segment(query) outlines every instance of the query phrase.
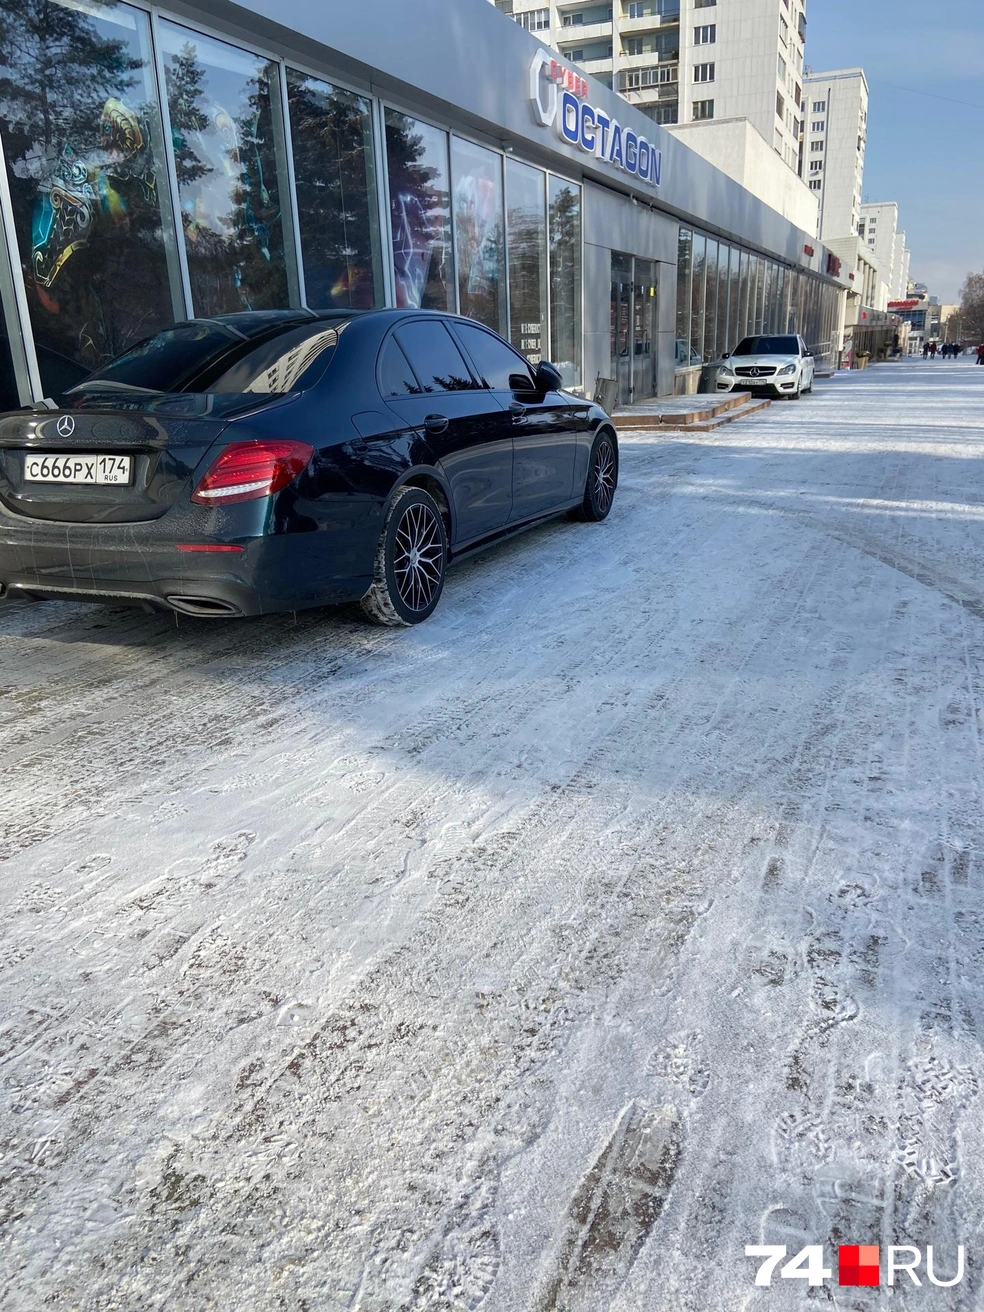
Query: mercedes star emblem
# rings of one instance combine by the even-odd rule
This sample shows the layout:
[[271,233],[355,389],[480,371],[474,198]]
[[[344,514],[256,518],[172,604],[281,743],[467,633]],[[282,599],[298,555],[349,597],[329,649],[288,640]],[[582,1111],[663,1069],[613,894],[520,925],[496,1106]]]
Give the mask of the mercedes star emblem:
[[57,434],[65,438],[71,436],[75,430],[75,423],[74,418],[70,415],[62,415],[57,422],[56,427]]

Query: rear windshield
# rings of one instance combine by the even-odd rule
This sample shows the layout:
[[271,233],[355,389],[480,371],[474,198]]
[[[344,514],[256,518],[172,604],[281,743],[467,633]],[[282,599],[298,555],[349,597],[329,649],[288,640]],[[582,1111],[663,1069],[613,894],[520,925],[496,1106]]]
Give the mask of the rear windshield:
[[732,355],[783,354],[799,354],[799,346],[798,339],[790,334],[779,336],[754,336],[743,339],[735,349]]
[[155,394],[188,392],[275,395],[305,388],[319,376],[330,358],[345,321],[306,321],[282,326],[259,323],[251,334],[219,321],[202,321],[178,325],[139,343],[72,389],[70,394],[141,391]]
[[213,379],[201,384],[198,389],[216,393],[259,394],[281,394],[297,390],[303,390],[320,376],[333,354],[341,325],[309,324],[293,329],[257,346]]
[[137,344],[78,385],[78,390],[84,390],[89,383],[118,383],[127,388],[134,387],[156,392],[179,390],[181,383],[215,357],[248,340],[236,329],[214,322],[203,322],[177,325]]

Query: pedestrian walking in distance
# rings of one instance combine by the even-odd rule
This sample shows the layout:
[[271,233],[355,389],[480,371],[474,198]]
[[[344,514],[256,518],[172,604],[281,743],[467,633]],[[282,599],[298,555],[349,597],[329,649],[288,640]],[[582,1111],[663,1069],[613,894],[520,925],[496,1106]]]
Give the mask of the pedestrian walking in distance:
[[984,365],[984,343],[981,343],[977,349],[976,355],[978,365]]

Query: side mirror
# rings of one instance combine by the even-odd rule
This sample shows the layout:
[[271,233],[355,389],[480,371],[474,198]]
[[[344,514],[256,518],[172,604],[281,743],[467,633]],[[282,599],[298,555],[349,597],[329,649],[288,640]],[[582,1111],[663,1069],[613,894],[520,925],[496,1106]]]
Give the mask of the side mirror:
[[536,366],[535,377],[538,389],[544,392],[560,390],[563,386],[563,377],[559,369],[554,365],[546,361],[542,361]]
[[721,358],[726,359],[730,358],[730,352],[724,352]]

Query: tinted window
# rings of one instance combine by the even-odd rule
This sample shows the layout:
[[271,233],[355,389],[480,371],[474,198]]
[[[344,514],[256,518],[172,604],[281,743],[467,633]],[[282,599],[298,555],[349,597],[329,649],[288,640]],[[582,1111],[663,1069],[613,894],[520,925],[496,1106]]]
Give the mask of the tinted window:
[[[482,385],[493,390],[508,391],[526,388],[533,390],[535,386],[528,362],[504,342],[479,328],[459,323],[454,325],[479,372]],[[518,376],[525,380],[520,384]]]
[[733,355],[775,354],[799,354],[799,346],[796,336],[781,335],[783,336],[754,336],[743,339],[735,349]]
[[202,376],[193,380],[194,390],[221,393],[283,394],[308,387],[320,377],[337,344],[339,330],[345,325],[327,326],[322,323],[304,325],[280,334],[256,347],[230,367],[225,369],[215,379]]
[[243,342],[243,334],[232,328],[216,323],[201,322],[177,325],[141,342],[117,358],[86,381],[114,382],[159,391],[176,390],[183,379],[202,368],[208,361]]
[[379,383],[382,396],[398,396],[421,393],[421,389],[403,352],[395,338],[391,336],[384,346],[379,367]]
[[467,366],[457,346],[442,323],[437,321],[415,321],[400,327],[397,332],[397,337],[415,372],[424,392],[436,392],[472,389],[474,385]]

